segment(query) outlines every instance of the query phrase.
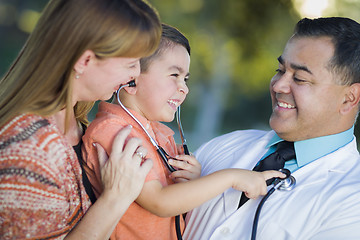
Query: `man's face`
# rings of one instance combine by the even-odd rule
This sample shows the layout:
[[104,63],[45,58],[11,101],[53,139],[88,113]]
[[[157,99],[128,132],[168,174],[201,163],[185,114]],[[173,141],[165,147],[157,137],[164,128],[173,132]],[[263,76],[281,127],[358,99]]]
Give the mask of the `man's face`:
[[289,40],[282,55],[278,58],[279,62],[279,67],[270,84],[270,90],[273,110],[270,120],[270,127],[282,138],[289,141],[296,141],[338,133],[341,115],[339,110],[344,100],[344,94],[346,86],[339,85],[335,83],[335,75],[331,73],[328,64],[334,53],[334,47],[330,38],[326,37],[297,37]]

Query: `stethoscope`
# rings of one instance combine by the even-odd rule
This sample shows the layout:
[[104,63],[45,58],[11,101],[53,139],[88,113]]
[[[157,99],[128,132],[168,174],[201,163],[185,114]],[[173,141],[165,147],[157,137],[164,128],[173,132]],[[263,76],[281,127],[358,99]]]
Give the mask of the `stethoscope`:
[[[123,105],[120,99],[119,94],[122,89],[126,87],[135,87],[136,85],[135,80],[133,80],[125,84],[120,86],[118,90],[116,91],[116,95],[117,101],[122,108],[127,114],[131,116],[133,120],[137,122],[137,123],[142,129],[145,133],[149,139],[151,143],[155,148],[162,160],[164,164],[170,172],[173,172],[177,170],[168,163],[169,157],[171,157],[156,141],[149,133],[140,121]],[[183,148],[186,155],[189,155],[189,152],[183,130],[180,118],[180,106],[177,107],[176,117],[179,131],[182,143]],[[178,215],[176,216],[175,217],[175,222],[177,238],[178,240],[182,240],[180,225],[180,216]]]
[[[260,202],[257,208],[254,219],[253,224],[251,240],[255,240],[260,212],[265,202],[275,190],[279,190],[288,191],[292,190],[295,186],[296,180],[288,169],[280,169],[280,171],[287,175],[284,179],[278,178],[273,181],[273,186],[267,193]],[[147,135],[152,145],[155,147],[163,162],[171,173],[177,170],[168,163],[170,155],[160,146],[158,144],[154,138],[150,135],[146,129],[138,119],[124,106],[120,100],[119,94],[122,89],[126,87],[135,87],[136,85],[134,79],[126,84],[120,86],[116,93],[117,100],[121,107],[132,117]],[[180,118],[180,105],[177,109],[176,116],[177,122],[180,135],[185,154],[189,156],[189,152],[183,130]],[[175,217],[176,232],[178,240],[182,240],[180,225],[180,217],[179,215]]]
[[260,202],[257,208],[254,218],[252,230],[251,240],[255,240],[256,239],[256,235],[259,217],[260,216],[260,212],[265,202],[275,190],[289,191],[293,189],[295,187],[296,183],[296,179],[292,176],[290,171],[287,169],[280,169],[279,171],[285,174],[287,176],[284,178],[276,178],[273,183],[273,186],[267,193]]

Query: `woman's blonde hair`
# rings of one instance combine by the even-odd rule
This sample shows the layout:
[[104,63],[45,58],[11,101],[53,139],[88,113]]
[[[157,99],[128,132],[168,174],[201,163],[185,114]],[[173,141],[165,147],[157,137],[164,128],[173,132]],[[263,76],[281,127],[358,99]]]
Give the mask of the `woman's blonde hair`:
[[[98,58],[119,57],[143,57],[152,54],[157,48],[161,34],[161,25],[158,15],[154,9],[142,0],[52,0],[46,6],[40,19],[15,61],[0,83],[0,127],[16,115],[23,113],[33,113],[45,116],[54,114],[62,109],[67,108],[67,117],[72,109],[72,81],[70,77],[76,62],[86,50],[92,50]],[[78,102],[74,108],[76,118],[80,122],[87,124],[87,114],[93,106],[93,102]]]

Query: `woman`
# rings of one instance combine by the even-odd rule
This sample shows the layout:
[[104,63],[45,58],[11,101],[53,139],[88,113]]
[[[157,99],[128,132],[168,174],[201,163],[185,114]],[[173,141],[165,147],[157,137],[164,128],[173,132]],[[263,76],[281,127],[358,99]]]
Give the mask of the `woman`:
[[128,126],[115,137],[112,153],[108,159],[101,146],[96,145],[100,162],[104,192],[90,209],[90,202],[83,186],[81,168],[73,147],[79,144],[84,129],[80,127],[87,124],[86,116],[95,100],[110,98],[112,94],[118,87],[139,75],[139,58],[150,55],[157,47],[161,33],[161,26],[157,14],[151,7],[140,0],[53,0],[48,3],[36,27],[13,65],[0,83],[0,239],[24,238],[49,239],[108,239],[117,223],[130,204],[138,195],[142,187],[144,179],[152,164],[148,160],[140,166],[141,158],[136,151],[144,151],[139,139],[125,139],[131,130]]

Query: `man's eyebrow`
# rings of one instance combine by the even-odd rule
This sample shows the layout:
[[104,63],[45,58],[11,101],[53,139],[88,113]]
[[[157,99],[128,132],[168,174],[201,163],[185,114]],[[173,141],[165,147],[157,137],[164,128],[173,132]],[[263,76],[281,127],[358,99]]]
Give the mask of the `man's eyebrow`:
[[[312,75],[313,75],[313,74],[306,66],[294,64],[290,64],[290,67],[293,69],[297,70],[301,70],[307,72]],[[283,58],[281,57],[283,56],[279,56],[278,59],[279,63],[283,65],[284,65],[284,61],[285,62]]]

